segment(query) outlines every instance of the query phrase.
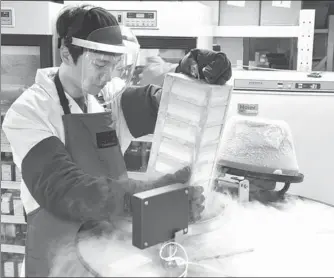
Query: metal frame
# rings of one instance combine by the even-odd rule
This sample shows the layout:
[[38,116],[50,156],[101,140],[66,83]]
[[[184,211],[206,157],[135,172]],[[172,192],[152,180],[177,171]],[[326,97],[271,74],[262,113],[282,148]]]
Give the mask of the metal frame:
[[297,70],[300,71],[308,72],[312,71],[313,50],[314,38],[315,14],[315,10],[301,10],[300,15],[299,21],[300,25],[299,26],[300,30],[298,40],[298,47],[297,66]]
[[[217,38],[221,37],[236,38],[245,38],[247,42],[247,38],[294,38],[298,39],[297,56],[297,70],[302,71],[312,71],[313,46],[314,34],[315,10],[307,9],[300,10],[300,20],[299,25],[295,26],[213,26],[213,36]],[[334,26],[333,28],[332,37],[334,42]]]
[[329,19],[328,25],[328,29],[327,48],[327,55],[326,70],[329,71],[333,71],[333,66],[334,60],[333,62],[334,56],[334,15],[330,15],[328,19]]
[[162,37],[156,36],[158,37],[144,36],[137,36],[137,39],[141,47],[141,49],[156,49],[158,48],[163,49],[183,49],[187,52],[194,48],[196,48],[197,44],[197,38],[195,37]]
[[[250,201],[250,179],[258,179],[277,182],[284,183],[283,189],[278,190],[268,191],[267,198],[266,202],[275,202],[283,199],[286,192],[289,190],[291,183],[301,183],[304,179],[304,175],[300,173],[295,176],[280,175],[274,174],[270,174],[255,172],[248,170],[238,169],[222,165],[220,165],[218,161],[218,172],[222,174],[216,178],[215,182],[216,190],[218,191],[223,190],[229,188],[233,188],[238,190],[238,202],[243,203]],[[235,180],[235,182],[228,181],[224,179],[226,174],[231,175],[231,179]]]

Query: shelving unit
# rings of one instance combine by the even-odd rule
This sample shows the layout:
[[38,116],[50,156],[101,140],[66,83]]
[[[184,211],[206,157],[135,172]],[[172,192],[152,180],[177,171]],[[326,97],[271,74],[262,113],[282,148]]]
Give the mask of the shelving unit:
[[[1,132],[1,155],[6,154],[6,159],[1,161],[1,257],[2,261],[1,268],[1,277],[17,277],[20,273],[25,252],[26,222],[23,213],[23,206],[21,200],[19,199],[21,174],[20,174],[15,166],[14,167],[13,161],[8,159],[11,149],[3,132]],[[10,178],[11,176],[11,180],[7,180]]]
[[26,224],[26,222],[24,216],[10,215],[1,215],[1,223],[14,224]]
[[300,33],[300,26],[214,26],[213,29],[213,37],[221,37],[238,38],[242,37],[263,38],[294,38],[292,37],[298,38]]
[[330,15],[332,16],[329,16],[329,20],[327,36],[327,53],[326,60],[327,58],[326,65],[326,70],[329,71],[333,71],[333,66],[334,60],[333,62],[334,56],[334,15]]
[[[300,10],[299,19],[299,25],[295,26],[217,26],[213,27],[213,33],[215,38],[244,38],[244,50],[248,52],[249,42],[249,38],[295,38],[297,41],[296,49],[291,49],[296,57],[296,69],[300,71],[312,71],[313,42],[314,36],[314,30],[315,10]],[[250,57],[246,57],[243,62],[244,65]]]
[[11,152],[10,146],[9,145],[1,144],[1,152]]
[[315,29],[315,37],[316,35],[315,41],[316,43],[317,38],[321,40],[324,44],[323,46],[325,51],[321,54],[317,53],[313,57],[313,61],[315,64],[314,69],[320,71],[333,71],[334,69],[333,65],[334,61],[333,62],[334,56],[334,15],[330,15],[328,18],[328,24],[327,28],[317,29]]
[[24,254],[25,254],[25,247],[23,246],[14,245],[6,244],[1,244],[1,252],[6,253]]
[[20,190],[20,182],[14,181],[1,181],[1,189],[5,189]]
[[[8,108],[23,91],[34,83],[36,72],[38,68],[52,67],[54,65],[56,48],[56,37],[53,36],[55,20],[58,13],[63,6],[55,1],[1,1],[1,10],[6,11],[11,10],[13,17],[7,22],[13,22],[12,26],[8,26],[2,20],[1,33],[1,66],[3,70],[1,72],[1,125],[4,116]],[[21,187],[20,182],[21,176],[17,168],[14,166],[11,147],[6,139],[3,131],[1,131],[1,166],[2,170],[1,179],[1,277],[19,277],[21,272],[25,251],[25,243],[27,226],[24,215],[23,207],[20,197],[20,191]],[[12,175],[9,171],[16,172]],[[34,17],[34,21],[29,19]]]
[[315,29],[315,34],[328,34],[328,28],[324,29]]

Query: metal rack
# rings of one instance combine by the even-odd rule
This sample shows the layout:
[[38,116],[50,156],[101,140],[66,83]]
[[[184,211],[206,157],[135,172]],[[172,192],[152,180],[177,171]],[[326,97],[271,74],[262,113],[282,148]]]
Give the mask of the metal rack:
[[[23,212],[23,206],[21,202],[22,209],[17,209],[17,203],[22,201],[15,199],[14,195],[18,195],[20,191],[20,181],[15,180],[18,177],[17,168],[11,166],[11,171],[12,180],[1,180],[1,193],[2,197],[1,204],[2,209],[1,210],[1,258],[2,260],[1,265],[2,271],[1,275],[14,277],[20,274],[21,265],[25,252],[24,239],[25,241],[26,221]],[[3,138],[4,134],[2,132],[1,137],[1,153],[12,153],[9,144],[3,143],[5,138]],[[3,199],[3,194],[14,194],[9,200]],[[5,164],[12,164],[12,161],[1,161],[2,171]],[[15,169],[15,175],[13,172]],[[3,175],[1,179],[4,179]],[[22,213],[17,214],[18,212]]]
[[[20,53],[27,56],[39,57],[36,68],[34,63],[29,63],[29,58],[25,64],[27,69],[34,76],[31,78],[23,78],[25,84],[16,81],[15,76],[16,72],[9,71],[5,79],[2,72],[2,80],[8,80],[2,83],[1,116],[3,117],[11,103],[22,93],[21,89],[31,85],[34,79],[35,71],[39,68],[49,67],[53,65],[54,52],[56,52],[56,37],[52,37],[54,20],[56,16],[62,7],[62,5],[49,1],[33,1],[29,2],[19,1],[1,1],[2,16],[1,27],[1,39],[2,61],[15,62],[15,59],[10,57]],[[1,178],[1,194],[2,200],[1,223],[1,266],[0,277],[19,277],[23,262],[25,251],[25,240],[27,228],[23,210],[23,206],[20,197],[20,182],[18,178],[20,175],[18,169],[13,166],[13,160],[11,156],[11,149],[9,143],[5,138],[5,134],[1,131],[1,151],[2,157],[6,156],[6,161],[1,160],[1,167],[4,169]],[[32,16],[35,20],[33,21],[29,20]]]
[[314,41],[314,34],[324,34],[327,38],[327,49],[325,57],[320,57],[320,62],[313,70],[319,70],[334,71],[334,15],[330,15],[328,18],[328,26],[324,29],[315,29],[315,10],[311,9],[302,9],[300,12],[299,26],[214,26],[212,32],[214,37],[221,38],[294,38],[298,39],[297,56],[297,70],[306,71],[310,71],[312,68],[312,62],[315,57],[313,57]]
[[326,48],[326,55],[323,57],[313,57],[314,60],[320,60],[318,64],[317,64],[314,69],[319,71],[324,69],[327,71],[333,71],[334,55],[334,15],[330,15],[328,18],[328,28],[324,29],[315,29],[315,34],[321,34],[327,37],[326,40],[327,43]]
[[315,10],[305,10],[300,10],[299,22],[299,26],[214,26],[212,32],[213,36],[217,38],[221,37],[232,38],[294,38],[298,39],[297,56],[297,70],[302,71],[312,71],[313,48],[314,34]]
[[333,15],[329,16],[328,32],[327,43],[327,53],[326,70],[329,71],[333,71],[334,49],[334,15]]

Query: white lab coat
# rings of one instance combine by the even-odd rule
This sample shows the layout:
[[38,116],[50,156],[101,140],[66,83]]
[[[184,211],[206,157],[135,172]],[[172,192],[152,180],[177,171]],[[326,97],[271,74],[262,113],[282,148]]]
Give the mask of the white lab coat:
[[[7,138],[9,141],[12,149],[14,162],[21,172],[21,165],[22,161],[32,147],[42,140],[51,136],[57,136],[65,145],[65,137],[62,116],[64,113],[60,103],[56,88],[53,79],[56,72],[57,68],[38,69],[36,76],[35,84],[24,92],[13,104],[7,112],[2,126]],[[112,104],[113,119],[116,121],[116,130],[123,153],[125,152],[133,138],[126,124],[120,104],[120,95]],[[21,183],[21,199],[27,214],[40,207],[34,199],[23,181]],[[88,113],[104,112],[103,108],[93,96],[88,96]],[[69,101],[69,106],[72,113],[83,113],[81,109],[73,99],[67,93],[66,95]],[[112,84],[108,84],[103,90],[111,91]]]
[[[38,69],[35,80],[35,84],[28,89],[15,101],[6,114],[2,127],[5,134],[10,143],[13,155],[14,162],[21,172],[21,165],[22,161],[32,147],[44,139],[51,136],[57,136],[65,145],[65,137],[62,116],[64,113],[61,106],[53,78],[59,68]],[[133,138],[127,126],[120,104],[120,96],[118,96],[112,104],[112,111],[116,124],[117,133],[123,154],[125,152]],[[30,193],[23,180],[21,181],[21,199],[27,214],[40,207]],[[88,113],[104,112],[104,110],[93,96],[88,96]],[[84,113],[71,96],[66,93],[72,113]],[[22,265],[20,276],[25,278],[25,259]],[[103,91],[112,91],[113,84],[109,83]]]

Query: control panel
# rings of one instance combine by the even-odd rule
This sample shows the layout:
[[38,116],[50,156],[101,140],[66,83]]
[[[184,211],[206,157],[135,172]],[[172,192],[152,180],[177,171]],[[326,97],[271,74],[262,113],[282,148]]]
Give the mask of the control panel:
[[249,90],[262,90],[285,91],[308,91],[312,92],[317,91],[325,91],[334,92],[334,86],[333,82],[325,81],[320,80],[315,82],[313,81],[293,81],[287,80],[283,81],[271,80],[258,80],[238,79],[234,79],[234,89]]
[[108,12],[110,12],[115,16],[118,21],[119,24],[130,28],[151,29],[156,29],[158,28],[157,21],[157,11],[155,10],[140,10],[142,11],[134,10],[128,11],[122,10],[111,10]]
[[2,7],[1,10],[1,27],[15,27],[14,16],[14,9],[12,8]]
[[321,85],[320,83],[304,82],[292,82],[286,81],[284,82],[277,82],[277,89],[287,89],[308,90],[317,90],[321,89]]

